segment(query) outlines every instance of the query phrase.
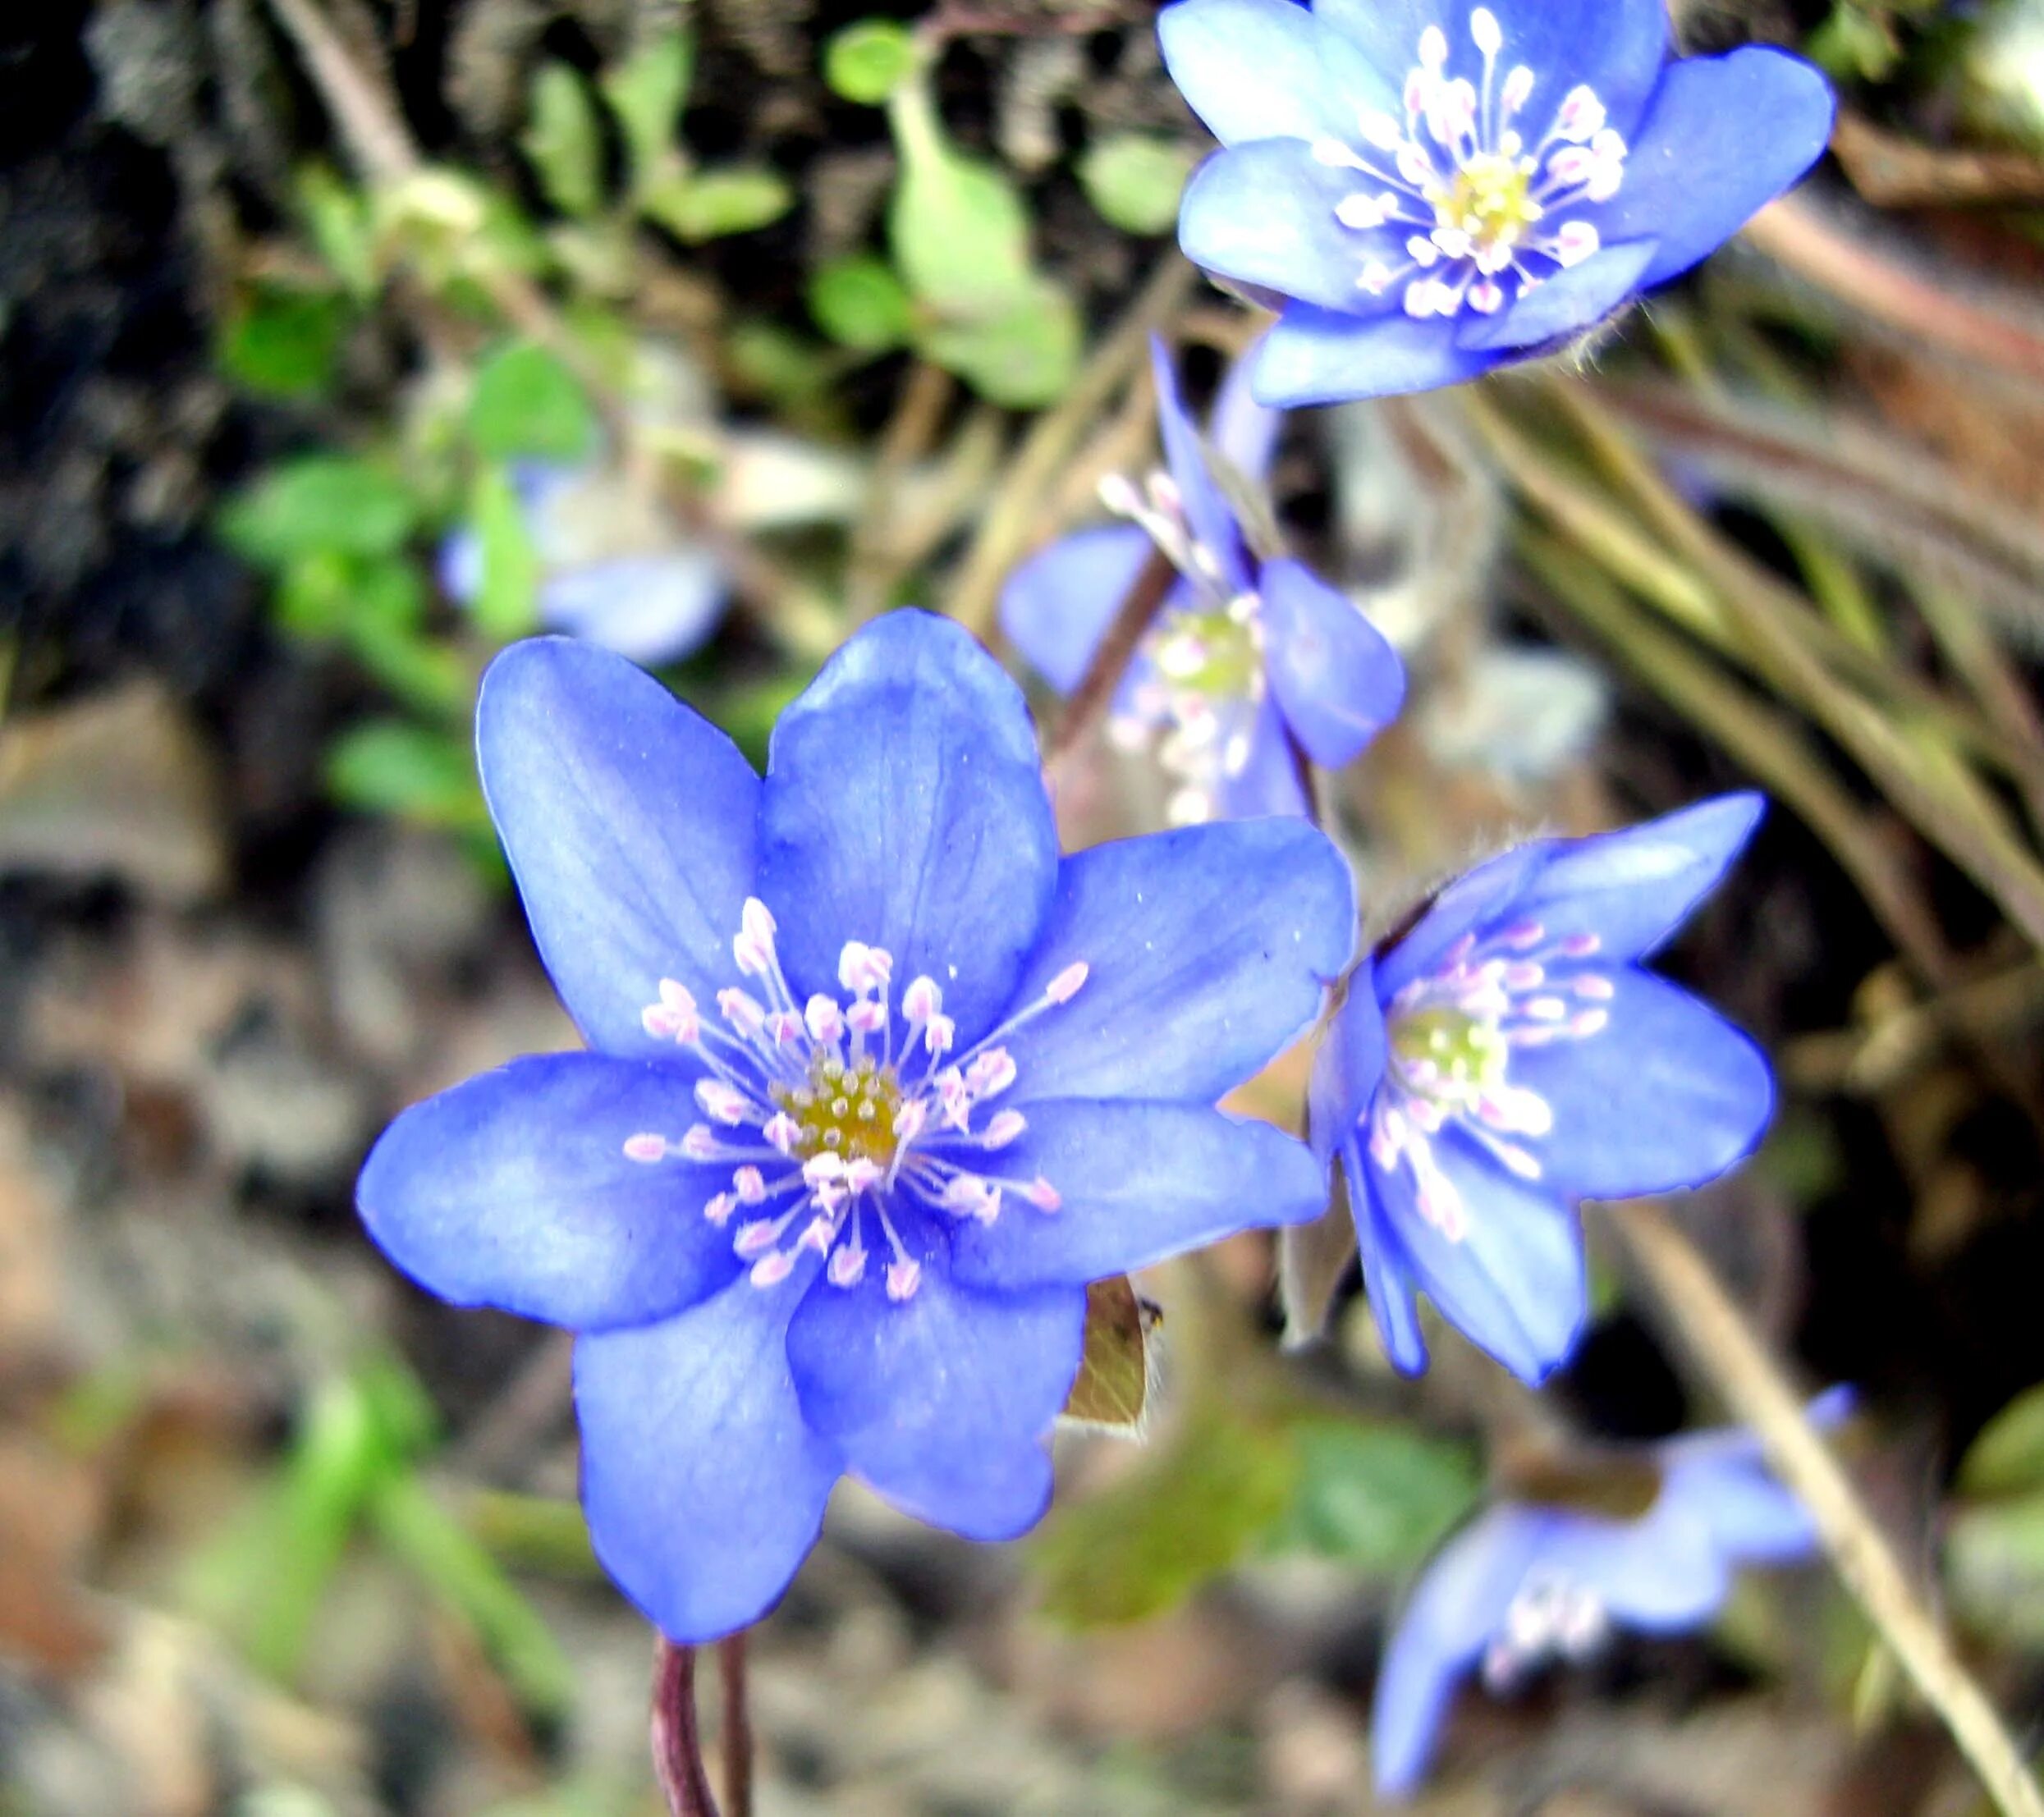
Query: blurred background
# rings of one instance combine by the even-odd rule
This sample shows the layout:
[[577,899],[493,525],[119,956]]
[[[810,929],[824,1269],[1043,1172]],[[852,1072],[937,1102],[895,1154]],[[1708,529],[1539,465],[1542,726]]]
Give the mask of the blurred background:
[[[998,584],[1018,558],[1093,515],[1098,478],[1153,462],[1145,336],[1166,332],[1203,397],[1254,325],[1171,250],[1178,189],[1205,143],[1161,71],[1147,0],[960,0],[890,18],[839,0],[54,0],[0,8],[0,1802],[4,1817],[648,1817],[647,1630],[595,1571],[579,1517],[563,1340],[415,1293],[365,1243],[350,1197],[365,1146],[398,1106],[516,1053],[570,1045],[490,837],[469,753],[474,681],[493,649],[547,625],[645,661],[759,758],[773,714],[859,619],[905,601],[943,608],[991,638]],[[1408,715],[1333,791],[1376,926],[1515,829],[1592,830],[1751,783],[1779,803],[1751,855],[1669,964],[1771,1045],[1785,1083],[1778,1131],[1755,1165],[1682,1214],[1742,1305],[1804,1383],[1856,1382],[1865,1408],[1846,1447],[1870,1503],[2023,1740],[2044,1733],[2043,744],[2033,662],[2044,636],[2044,7],[2035,0],[1726,0],[1680,10],[1684,43],[1789,43],[1825,65],[1845,100],[1833,155],[1805,188],[1577,365],[1288,423],[1272,481],[1287,535],[1400,644],[1414,675]],[[1391,1375],[1338,1253],[1297,1283],[1334,1311],[1326,1344],[1281,1357],[1273,1252],[1252,1237],[1140,1284],[1166,1310],[1124,1398],[1144,1435],[1066,1434],[1056,1508],[1028,1541],[979,1549],[914,1526],[852,1489],[754,1655],[766,1813],[1368,1813],[1367,1702],[1388,1616],[1429,1550],[1515,1471],[1720,1417],[1593,1213],[1598,1319],[1576,1365],[1538,1401],[1445,1333],[1423,1381]],[[1639,1642],[1458,1710],[1422,1812],[1451,1817],[1967,1817],[1978,1794],[1845,1596],[1820,1567],[1751,1579],[1707,1636]],[[1068,844],[1157,825],[1165,790],[1153,765],[1097,741],[1064,774]],[[1304,1068],[1286,1062],[1244,1095],[1246,1109],[1296,1124]]]

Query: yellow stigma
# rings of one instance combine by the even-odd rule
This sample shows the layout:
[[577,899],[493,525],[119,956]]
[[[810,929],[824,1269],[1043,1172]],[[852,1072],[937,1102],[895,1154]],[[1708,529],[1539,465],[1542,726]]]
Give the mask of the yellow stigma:
[[1158,668],[1173,688],[1219,699],[1246,696],[1252,692],[1259,672],[1260,657],[1255,634],[1249,624],[1237,620],[1224,610],[1178,611],[1169,616],[1153,653]]
[[1437,1082],[1426,1087],[1431,1095],[1446,1090],[1458,1094],[1502,1084],[1507,1073],[1510,1047],[1496,1027],[1455,1009],[1442,1007],[1414,1010],[1392,1018],[1388,1032],[1392,1051],[1406,1072],[1420,1063],[1432,1069]]
[[820,1049],[812,1055],[807,1082],[800,1085],[777,1083],[770,1087],[773,1102],[800,1125],[794,1158],[802,1161],[827,1151],[848,1160],[862,1157],[885,1168],[892,1165],[898,1142],[893,1125],[904,1099],[894,1068],[878,1064],[870,1054],[850,1063]]
[[1437,227],[1465,233],[1477,246],[1498,248],[1516,245],[1524,228],[1542,220],[1544,210],[1529,197],[1529,173],[1518,158],[1483,151],[1474,155],[1458,171],[1451,184],[1434,198]]

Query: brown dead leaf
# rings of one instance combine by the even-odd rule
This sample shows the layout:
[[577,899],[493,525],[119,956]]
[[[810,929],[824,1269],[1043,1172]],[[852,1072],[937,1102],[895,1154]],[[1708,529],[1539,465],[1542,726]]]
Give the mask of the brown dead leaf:
[[1125,1275],[1089,1284],[1082,1360],[1064,1410],[1065,1418],[1134,1436],[1141,1431],[1152,1374],[1149,1336],[1161,1320],[1161,1309],[1139,1296]]

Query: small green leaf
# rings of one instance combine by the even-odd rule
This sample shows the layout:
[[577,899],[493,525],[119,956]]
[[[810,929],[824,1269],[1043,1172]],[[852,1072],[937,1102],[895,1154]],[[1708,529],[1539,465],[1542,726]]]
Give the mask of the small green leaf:
[[308,231],[323,259],[352,296],[363,302],[373,296],[378,283],[375,245],[376,229],[369,199],[348,186],[328,165],[314,162],[300,167],[296,178],[297,197]]
[[298,457],[273,468],[250,489],[230,501],[220,516],[219,530],[231,547],[254,565],[280,570],[300,557],[324,551],[370,556],[392,555],[403,545],[416,525],[417,512],[410,492],[396,475],[380,465],[347,455],[314,455]]
[[902,162],[901,174],[889,206],[888,230],[896,266],[914,295],[944,314],[980,318],[1012,311],[1024,301],[1034,281],[1030,264],[1029,217],[1019,192],[998,166],[961,154],[952,146],[938,119],[924,81],[902,82],[890,98],[889,113]]
[[2044,1493],[2035,1493],[1963,1509],[1954,1517],[1945,1535],[1943,1558],[1946,1585],[1954,1609],[1969,1627],[2003,1641],[2032,1650],[2044,1650]]
[[329,791],[341,805],[369,812],[395,814],[422,825],[467,830],[488,823],[467,739],[460,734],[429,728],[404,721],[385,719],[359,723],[337,739],[328,752],[325,771]]
[[1292,1498],[1299,1454],[1286,1431],[1258,1427],[1213,1401],[1189,1405],[1167,1446],[1152,1453],[1138,1470],[1094,1497],[1056,1508],[1030,1543],[1046,1613],[1074,1627],[1137,1621],[1170,1609],[1235,1563],[1284,1513]]
[[564,63],[551,60],[540,65],[532,80],[528,127],[520,142],[550,202],[564,213],[580,220],[597,214],[602,203],[602,136],[596,111],[581,76]]
[[1014,409],[1038,408],[1056,400],[1076,375],[1083,345],[1083,327],[1075,301],[1064,287],[1049,278],[1035,278],[999,315],[942,323],[927,331],[921,345],[928,358],[961,376],[989,401]]
[[1958,1473],[1957,1487],[1968,1498],[1983,1499],[2044,1488],[2044,1384],[2038,1384],[2018,1395],[1980,1431],[1965,1453]]
[[1464,1449],[1394,1425],[1313,1418],[1295,1427],[1302,1466],[1296,1495],[1284,1522],[1269,1536],[1272,1549],[1313,1552],[1347,1562],[1368,1573],[1391,1577],[1418,1564],[1471,1509],[1482,1490],[1476,1460]]
[[621,130],[626,144],[631,193],[639,196],[675,159],[676,131],[693,73],[693,40],[686,30],[676,30],[657,35],[601,76],[598,85]]
[[479,472],[471,501],[470,519],[481,547],[482,582],[470,610],[478,628],[493,642],[506,643],[532,632],[538,625],[537,597],[541,565],[525,521],[523,508],[507,472],[494,465]]
[[487,359],[477,373],[468,415],[469,436],[477,452],[489,460],[529,457],[572,461],[587,455],[596,440],[597,421],[578,381],[553,354],[534,342],[520,341],[508,343]]
[[1133,235],[1157,236],[1170,231],[1176,222],[1180,196],[1196,156],[1192,149],[1181,141],[1144,133],[1129,132],[1113,135],[1090,146],[1078,162],[1077,173],[1092,204],[1108,223]]
[[223,326],[218,350],[218,363],[225,374],[250,391],[266,398],[301,399],[318,396],[329,386],[347,307],[337,294],[262,286],[242,300]]
[[904,286],[885,261],[869,254],[855,254],[832,262],[812,276],[806,298],[812,315],[823,332],[839,344],[862,352],[878,353],[905,344],[914,327],[914,305]]
[[756,318],[736,323],[726,336],[725,352],[734,385],[742,391],[791,405],[813,398],[829,388],[837,368],[828,352],[776,323]]
[[688,172],[677,169],[656,182],[641,199],[643,213],[685,242],[692,244],[758,229],[781,217],[794,203],[793,192],[785,179],[768,167],[733,165]]
[[894,20],[877,17],[858,21],[833,34],[825,45],[823,65],[825,80],[832,91],[847,100],[866,105],[882,105],[914,66],[919,55],[910,30]]
[[278,623],[291,634],[315,640],[348,635],[363,623],[373,621],[391,632],[416,633],[422,626],[425,606],[424,590],[414,565],[399,556],[362,556],[324,548],[291,561],[281,576],[275,600]]

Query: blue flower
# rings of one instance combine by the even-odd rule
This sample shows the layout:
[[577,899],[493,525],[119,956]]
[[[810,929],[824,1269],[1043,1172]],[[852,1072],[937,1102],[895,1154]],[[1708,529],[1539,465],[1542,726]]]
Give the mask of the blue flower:
[[1669,61],[1665,0],[1502,0],[1497,10],[1446,0],[1180,0],[1160,16],[1162,50],[1175,81],[1225,148],[1197,172],[1181,204],[1180,240],[1196,263],[1267,296],[1283,312],[1258,356],[1253,388],[1263,402],[1281,407],[1423,390],[1468,379],[1496,364],[1556,350],[1705,256],[1803,173],[1826,147],[1835,102],[1817,70],[1781,51],[1750,46],[1720,57]]
[[1588,1307],[1578,1201],[1658,1194],[1707,1182],[1752,1152],[1772,1114],[1771,1074],[1754,1044],[1703,1005],[1638,963],[1676,929],[1746,844],[1765,807],[1753,794],[1722,796],[1634,829],[1593,838],[1529,842],[1479,866],[1442,891],[1400,939],[1359,964],[1315,1061],[1310,1099],[1313,1142],[1322,1156],[1342,1159],[1368,1295],[1391,1360],[1409,1374],[1427,1365],[1414,1297],[1423,1291],[1450,1324],[1523,1379],[1537,1384],[1574,1349]]
[[[1818,1536],[1803,1506],[1767,1472],[1758,1441],[1743,1430],[1723,1429],[1683,1436],[1650,1449],[1643,1460],[1659,1478],[1651,1504],[1630,1520],[1572,1507],[1505,1503],[1495,1506],[1450,1542],[1426,1569],[1400,1619],[1378,1676],[1373,1716],[1373,1771],[1379,1796],[1401,1799],[1421,1782],[1459,1682],[1474,1668],[1492,1691],[1505,1691],[1548,1657],[1583,1657],[1620,1627],[1655,1636],[1692,1631],[1708,1624],[1725,1602],[1735,1568],[1797,1563],[1815,1552]],[[1836,1425],[1851,1409],[1850,1391],[1834,1389],[1811,1404],[1810,1417],[1820,1426]]]
[[[706,640],[722,616],[731,589],[724,565],[709,548],[690,540],[679,524],[607,461],[571,465],[536,461],[517,462],[511,470],[527,531],[541,568],[536,603],[542,624],[589,641],[640,663],[662,663],[686,657]],[[450,534],[441,547],[439,570],[442,587],[457,603],[470,604],[483,587],[483,551],[477,531],[464,525]]]
[[1040,552],[1011,574],[999,602],[1001,628],[1015,647],[1062,693],[1075,691],[1154,544],[1180,574],[1127,673],[1115,703],[1109,733],[1128,747],[1157,739],[1159,758],[1176,784],[1167,812],[1175,823],[1308,812],[1292,744],[1327,769],[1345,766],[1397,713],[1404,698],[1405,672],[1395,652],[1354,603],[1295,560],[1272,552],[1267,532],[1250,530],[1236,505],[1267,472],[1281,419],[1252,400],[1238,365],[1216,404],[1211,454],[1188,415],[1163,344],[1152,342],[1160,429],[1169,471],[1153,474],[1143,490],[1119,479],[1102,487],[1103,499],[1132,522],[1082,531]]
[[879,619],[844,645],[777,724],[763,782],[724,735],[619,657],[563,638],[514,645],[485,675],[477,735],[483,782],[543,961],[592,1050],[525,1057],[406,1110],[365,1163],[357,1201],[370,1233],[398,1265],[450,1302],[494,1306],[574,1330],[584,1504],[598,1557],[629,1595],[672,1640],[694,1643],[750,1622],[777,1599],[816,1536],[832,1485],[850,1471],[908,1513],[978,1540],[1015,1536],[1039,1517],[1051,1490],[1047,1436],[1079,1361],[1086,1284],[1240,1229],[1310,1218],[1325,1201],[1320,1169],[1293,1137],[1212,1108],[1310,1025],[1354,937],[1352,882],[1331,843],[1298,822],[1233,823],[1107,844],[1060,859],[1031,723],[1019,690],[992,659],[951,621],[905,611]]

